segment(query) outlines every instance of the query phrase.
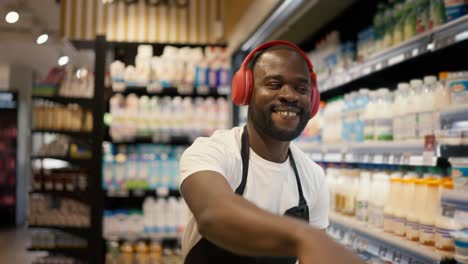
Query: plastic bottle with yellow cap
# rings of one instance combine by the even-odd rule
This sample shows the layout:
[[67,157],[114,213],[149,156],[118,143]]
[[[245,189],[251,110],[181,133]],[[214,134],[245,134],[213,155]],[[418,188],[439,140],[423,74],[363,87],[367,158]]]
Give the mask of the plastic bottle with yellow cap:
[[[454,241],[450,233],[456,231],[461,230],[462,226],[455,220],[454,215],[454,207],[448,207],[440,206],[440,210],[437,218],[435,224],[435,249],[446,252],[454,252],[455,248],[454,245]],[[449,191],[453,190],[454,186],[453,182],[451,178],[448,177],[441,180],[441,191]]]
[[419,217],[419,228],[420,236],[419,240],[421,244],[429,246],[435,246],[435,236],[434,238],[435,230],[435,222],[438,214],[438,210],[440,202],[440,198],[439,187],[442,181],[435,179],[426,179],[423,186],[425,190],[424,192],[425,196],[423,208]]
[[406,232],[406,238],[412,241],[419,241],[419,225],[418,220],[424,204],[424,185],[425,179],[419,179],[414,180],[414,188],[409,203],[411,204],[407,214],[405,226]]

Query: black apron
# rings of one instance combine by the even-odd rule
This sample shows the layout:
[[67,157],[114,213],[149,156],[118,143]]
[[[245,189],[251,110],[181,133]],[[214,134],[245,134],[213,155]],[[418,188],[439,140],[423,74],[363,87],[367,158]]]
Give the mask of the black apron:
[[[298,260],[294,257],[259,257],[243,256],[232,253],[215,245],[203,237],[190,251],[187,255],[184,264],[294,264]],[[309,220],[309,209],[303,194],[299,176],[291,151],[288,149],[288,156],[296,178],[299,196],[299,205],[286,210],[285,215],[301,219],[308,222]],[[241,140],[241,155],[243,166],[241,183],[235,191],[235,193],[242,196],[246,186],[248,173],[249,159],[249,143],[247,130],[245,126],[244,129]]]

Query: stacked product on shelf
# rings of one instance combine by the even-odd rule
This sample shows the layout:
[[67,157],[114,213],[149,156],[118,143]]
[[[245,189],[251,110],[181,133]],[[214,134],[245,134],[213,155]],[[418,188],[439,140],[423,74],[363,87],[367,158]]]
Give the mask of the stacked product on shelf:
[[33,191],[45,191],[68,192],[83,192],[87,191],[88,186],[87,179],[87,173],[81,170],[63,169],[55,169],[53,170],[33,170],[33,180],[32,185]]
[[[67,157],[77,159],[88,159],[92,157],[92,155],[89,144],[82,142],[84,141],[75,140],[68,136],[64,136],[59,134],[44,133],[40,134],[34,134],[33,137],[34,144],[33,153],[35,156],[48,157],[53,157],[51,158],[60,157]],[[61,131],[53,131],[59,133]]]
[[[454,239],[451,234],[464,228],[463,224],[455,219],[447,217],[441,204],[441,192],[454,189],[454,182],[451,177],[446,177],[441,169],[434,167],[425,168],[419,167],[413,170],[403,167],[384,165],[361,165],[357,168],[347,167],[342,168],[330,167],[326,169],[327,179],[330,192],[330,202],[331,210],[340,214],[345,215],[373,227],[395,235],[402,239],[416,242],[450,254],[454,253]],[[455,189],[466,187],[455,185]]]
[[109,190],[146,189],[154,190],[161,187],[175,190],[178,189],[179,177],[179,166],[178,161],[186,147],[165,145],[149,144],[121,145],[113,145],[107,142],[104,147],[103,168],[103,188]]
[[35,84],[32,92],[34,96],[56,96],[76,98],[92,98],[94,95],[94,74],[91,70],[84,68],[75,69],[71,64],[64,67],[55,67],[51,69],[46,77]]
[[44,249],[48,248],[50,249],[59,248],[84,248],[88,245],[85,239],[61,231],[46,229],[42,229],[38,228],[31,231],[31,248],[38,248]]
[[44,226],[57,227],[73,227],[86,228],[90,226],[90,206],[72,199],[66,198],[60,198],[49,195],[39,194],[31,194],[30,198],[29,217],[28,221],[30,226],[34,226],[36,225],[46,227]]
[[147,197],[141,206],[143,210],[111,210],[105,211],[103,223],[104,237],[109,240],[116,239],[125,239],[129,240],[141,238],[163,239],[174,238],[181,238],[186,222],[188,215],[188,210],[182,198],[169,197],[168,199]]
[[105,264],[116,264],[120,263],[129,264],[143,264],[150,263],[173,264],[183,264],[183,259],[180,247],[176,245],[162,243],[159,241],[147,241],[140,240],[136,241],[127,241],[119,243],[115,241],[107,243],[107,250]]
[[135,87],[146,87],[149,92],[159,92],[163,89],[177,87],[180,94],[192,94],[195,87],[198,93],[208,93],[210,88],[223,90],[217,92],[226,94],[230,85],[230,64],[228,55],[225,48],[211,46],[207,46],[204,51],[200,47],[192,48],[188,47],[178,48],[171,46],[165,46],[161,56],[153,56],[153,47],[150,45],[139,45],[135,59],[135,65],[129,65],[125,66],[121,61],[116,61],[111,64],[110,71],[112,83],[112,87],[114,91],[123,91],[127,87],[131,86]]
[[315,49],[307,54],[314,63],[314,67],[318,78],[319,87],[323,90],[348,82],[351,77],[346,71],[366,61],[382,51],[398,45],[413,38],[418,35],[431,30],[439,28],[443,24],[457,19],[468,14],[468,3],[463,0],[411,0],[403,1],[400,0],[396,1],[391,1],[391,4],[382,1],[378,4],[376,13],[374,14],[373,25],[365,29],[358,33],[356,43],[348,42],[340,43],[340,35],[338,31],[333,31],[320,40],[315,46]]
[[229,105],[225,98],[220,98],[216,99],[209,97],[205,99],[201,98],[162,97],[152,97],[144,96],[138,97],[133,94],[124,97],[120,94],[116,94],[110,100],[110,112],[112,119],[109,132],[114,142],[125,141],[131,141],[135,139],[143,137],[150,138],[156,142],[169,142],[171,137],[178,136],[183,136],[187,137],[191,140],[199,136],[210,135],[214,130],[219,129],[228,128],[230,119],[229,114]]
[[373,141],[390,141],[423,140],[426,135],[443,135],[443,129],[440,125],[440,112],[449,107],[466,104],[468,100],[468,74],[464,72],[441,72],[438,79],[434,76],[426,76],[422,79],[414,79],[407,83],[399,83],[396,90],[392,92],[387,88],[382,88],[375,90],[364,89],[346,94],[342,97],[337,97],[327,102],[326,106],[320,108],[319,115],[310,121],[299,140],[319,143],[332,144]]
[[46,256],[44,257],[43,257],[33,260],[32,264],[58,264],[56,263],[65,264],[82,264],[84,263],[76,259],[70,257],[60,256]]
[[76,131],[90,132],[93,128],[93,120],[92,111],[83,108],[76,104],[70,104],[65,106],[60,104],[56,104],[46,100],[36,100],[33,111],[34,115],[34,129],[41,130]]

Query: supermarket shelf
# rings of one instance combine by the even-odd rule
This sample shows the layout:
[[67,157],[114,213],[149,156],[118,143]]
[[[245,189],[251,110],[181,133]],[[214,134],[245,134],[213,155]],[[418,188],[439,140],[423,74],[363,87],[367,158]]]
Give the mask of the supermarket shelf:
[[88,248],[83,247],[83,248],[62,247],[48,248],[31,247],[27,248],[27,251],[34,252],[47,252],[51,254],[57,254],[70,256],[79,259],[83,260],[88,259]]
[[89,194],[85,192],[77,191],[66,191],[46,190],[32,190],[34,191],[29,191],[29,194],[47,194],[57,196],[70,198],[75,199],[80,201],[89,202],[90,200]]
[[65,156],[52,156],[42,155],[39,155],[35,156],[31,156],[31,159],[55,159],[65,161],[71,164],[76,165],[82,167],[89,165],[92,163],[92,159],[82,159],[72,158]]
[[423,166],[435,166],[437,163],[437,157],[423,157],[424,147],[423,140],[414,140],[416,141],[393,142],[373,142],[355,143],[335,145],[321,145],[314,143],[296,143],[301,149],[310,155],[311,159],[317,162],[332,162],[355,163],[375,164],[398,165]]
[[93,106],[93,99],[91,98],[70,97],[56,96],[48,96],[34,95],[33,94],[32,99],[39,99],[46,100],[62,104],[79,104],[80,106],[88,108]]
[[66,135],[72,137],[83,138],[88,139],[92,139],[92,132],[76,131],[65,130],[61,130],[41,129],[34,129],[33,128],[32,133],[53,133]]
[[374,74],[385,70],[395,65],[421,57],[423,55],[449,47],[462,42],[468,39],[468,15],[463,16],[465,17],[460,18],[429,31],[416,36],[394,47],[376,54],[362,64],[355,66],[339,76],[346,76],[348,77],[340,81],[332,81],[330,85],[326,86],[320,86],[320,93],[327,93],[332,90],[338,89],[342,90],[343,88],[353,84],[355,81],[369,77]]
[[28,225],[28,228],[52,229],[54,229],[69,233],[84,238],[89,238],[90,236],[90,228],[88,227],[72,227],[66,226],[48,225]]
[[442,157],[448,158],[453,157],[468,157],[468,145],[440,145],[439,148],[439,155]]
[[336,213],[331,212],[329,216],[331,223],[337,225],[353,230],[358,236],[362,236],[381,246],[386,246],[400,252],[397,253],[412,259],[413,261],[418,260],[424,263],[439,263],[444,257],[432,248],[423,246],[415,242],[409,241],[399,237],[386,233],[379,229],[369,226],[350,217],[343,216]]
[[141,234],[110,234],[104,235],[104,239],[107,241],[117,241],[121,242],[126,241],[149,240],[157,239],[163,242],[175,242],[181,239],[177,236],[162,236],[154,234],[143,233]]
[[117,92],[113,91],[112,94],[123,94],[121,95],[135,94],[139,96],[147,95],[148,96],[167,96],[174,97],[178,96],[183,97],[213,97],[218,98],[220,97],[227,98],[228,94],[223,93],[219,93],[216,89],[211,89],[211,87],[207,93],[199,93],[196,91],[187,94],[179,93],[176,87],[164,88],[159,92],[148,92],[145,86],[127,86],[125,90],[121,92]]
[[181,196],[179,190],[175,189],[169,189],[151,190],[133,189],[131,190],[106,190],[104,195],[108,198],[106,199],[111,199],[116,198],[114,199],[125,198],[123,199],[130,198],[144,198],[150,196],[156,197],[160,197],[173,196],[177,197]]
[[449,204],[453,205],[458,208],[466,210],[468,210],[468,193],[462,191],[456,190],[445,190],[445,188],[442,192],[441,197],[441,202],[445,204]]
[[150,197],[160,198],[167,197],[180,197],[181,195],[178,190],[170,190],[167,189],[158,191],[152,190],[109,190],[105,191],[104,204],[104,208],[108,210],[127,209],[129,210],[134,209],[141,209],[145,198]]
[[142,144],[159,144],[180,145],[189,145],[194,142],[187,136],[172,136],[166,141],[161,141],[152,139],[154,138],[148,137],[140,137],[136,138],[133,140],[128,140],[122,141],[112,140],[110,136],[106,139],[110,142],[114,144],[121,145]]

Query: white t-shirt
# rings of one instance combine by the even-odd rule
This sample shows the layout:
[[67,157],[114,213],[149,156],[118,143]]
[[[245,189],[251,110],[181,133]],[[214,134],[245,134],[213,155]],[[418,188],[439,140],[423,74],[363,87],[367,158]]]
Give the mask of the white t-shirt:
[[[183,154],[180,161],[181,184],[188,177],[196,172],[208,170],[217,172],[225,177],[234,192],[242,181],[241,136],[244,128],[236,127],[230,130],[218,130],[210,137],[199,137]],[[263,159],[250,148],[250,156],[247,181],[243,197],[252,202],[261,208],[275,214],[283,215],[286,210],[298,205],[299,197],[295,174],[288,158],[284,163],[276,163]],[[310,224],[320,229],[325,229],[329,225],[328,216],[329,196],[322,168],[315,163],[291,142],[290,146],[300,178],[303,193],[309,207],[309,220]],[[186,256],[190,250],[202,237],[198,231],[194,217],[191,213],[184,234],[182,244],[183,255]]]

